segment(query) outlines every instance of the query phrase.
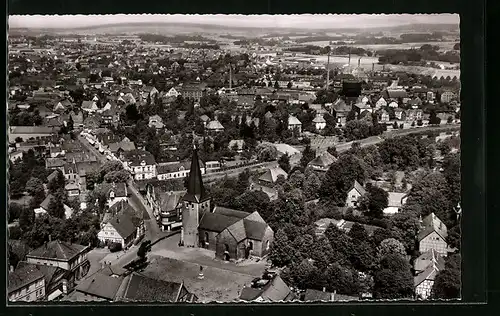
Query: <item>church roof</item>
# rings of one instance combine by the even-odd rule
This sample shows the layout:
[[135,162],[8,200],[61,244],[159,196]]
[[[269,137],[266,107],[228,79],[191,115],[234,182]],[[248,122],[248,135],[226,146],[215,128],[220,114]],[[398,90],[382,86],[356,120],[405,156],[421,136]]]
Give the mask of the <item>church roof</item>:
[[193,153],[190,172],[188,178],[187,193],[184,195],[183,200],[188,202],[199,203],[208,199],[208,195],[205,191],[205,189],[203,185],[202,176],[197,150],[198,149],[194,148]]

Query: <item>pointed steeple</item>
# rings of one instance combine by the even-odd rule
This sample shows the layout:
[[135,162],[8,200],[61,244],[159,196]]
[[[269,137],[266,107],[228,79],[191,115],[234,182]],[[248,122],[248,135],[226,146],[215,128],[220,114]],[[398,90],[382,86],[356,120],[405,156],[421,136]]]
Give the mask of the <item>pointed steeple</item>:
[[196,145],[193,140],[193,153],[190,171],[188,178],[187,192],[184,197],[183,200],[188,202],[199,203],[208,199],[208,195],[206,193],[203,185],[202,176]]

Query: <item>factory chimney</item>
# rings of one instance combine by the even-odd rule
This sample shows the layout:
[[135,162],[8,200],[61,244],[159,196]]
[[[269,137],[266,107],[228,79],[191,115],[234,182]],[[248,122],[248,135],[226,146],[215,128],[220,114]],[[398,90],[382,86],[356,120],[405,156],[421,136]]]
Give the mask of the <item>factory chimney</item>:
[[358,60],[358,68],[360,68],[360,66],[361,56]]
[[327,70],[326,88],[327,91],[329,87],[329,79],[330,71],[329,73],[330,67],[329,69],[330,55],[330,51],[328,51],[327,64],[326,70]]

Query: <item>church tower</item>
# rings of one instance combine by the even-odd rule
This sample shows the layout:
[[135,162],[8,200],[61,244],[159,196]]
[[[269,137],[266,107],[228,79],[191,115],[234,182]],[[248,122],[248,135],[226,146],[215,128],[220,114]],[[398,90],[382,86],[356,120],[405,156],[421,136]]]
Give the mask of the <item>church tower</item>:
[[193,153],[190,171],[188,178],[187,188],[187,192],[182,199],[182,218],[181,245],[189,247],[199,247],[199,238],[198,233],[199,221],[204,212],[210,212],[210,198],[206,192],[203,185],[202,176],[197,150],[195,145],[193,145]]

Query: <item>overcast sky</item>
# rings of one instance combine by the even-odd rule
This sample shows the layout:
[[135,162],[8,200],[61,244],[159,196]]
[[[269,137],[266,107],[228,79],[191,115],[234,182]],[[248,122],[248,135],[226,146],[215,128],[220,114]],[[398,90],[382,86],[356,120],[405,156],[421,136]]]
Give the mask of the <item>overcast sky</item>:
[[27,28],[51,28],[78,27],[120,23],[156,22],[173,23],[190,23],[209,24],[246,27],[296,27],[309,29],[320,28],[362,28],[394,26],[406,24],[420,23],[439,24],[459,24],[459,14],[440,14],[418,15],[407,14],[395,15],[307,15],[303,15],[44,15],[9,16],[9,26]]

